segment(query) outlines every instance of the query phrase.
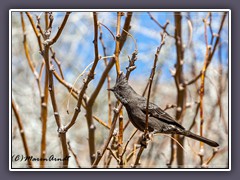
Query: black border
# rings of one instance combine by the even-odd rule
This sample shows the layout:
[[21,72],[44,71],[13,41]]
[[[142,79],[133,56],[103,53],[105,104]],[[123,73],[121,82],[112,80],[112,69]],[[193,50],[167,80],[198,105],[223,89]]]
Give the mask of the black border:
[[240,126],[240,122],[238,116],[240,98],[239,94],[240,90],[240,85],[239,81],[240,73],[239,69],[240,65],[240,61],[238,60],[240,56],[238,41],[240,29],[240,25],[239,18],[240,14],[239,9],[240,2],[237,0],[222,0],[214,1],[204,0],[192,2],[194,1],[189,2],[185,0],[181,1],[177,0],[165,1],[161,2],[158,0],[137,0],[137,4],[135,0],[113,2],[108,0],[90,0],[83,2],[72,0],[59,2],[59,0],[47,0],[35,1],[29,0],[21,1],[10,0],[6,1],[1,1],[0,21],[3,25],[0,29],[0,37],[2,44],[0,52],[2,58],[0,61],[0,83],[2,88],[0,90],[0,105],[1,122],[0,131],[1,135],[0,140],[1,144],[0,153],[0,172],[3,179],[11,178],[12,179],[16,178],[19,180],[29,178],[41,179],[46,178],[58,178],[59,180],[69,178],[74,178],[74,174],[69,172],[59,173],[61,172],[43,173],[39,176],[34,176],[35,172],[9,172],[8,167],[8,128],[8,106],[9,108],[8,95],[9,91],[8,86],[8,43],[3,43],[8,41],[8,10],[15,8],[58,8],[62,9],[66,8],[70,9],[75,8],[117,8],[115,9],[124,8],[173,8],[214,8],[223,9],[228,8],[232,10],[232,66],[232,85],[231,89],[232,97],[231,107],[232,125],[232,172],[172,172],[168,173],[162,172],[86,172],[81,172],[76,176],[84,179],[88,178],[107,179],[112,179],[116,180],[126,178],[131,179],[136,178],[139,180],[148,178],[165,179],[181,179],[188,180],[186,179],[202,180],[203,178],[212,179],[225,180],[226,178],[231,179],[238,179],[240,176],[240,172],[238,169],[240,155],[239,151],[240,147],[239,140],[240,132],[238,129]]

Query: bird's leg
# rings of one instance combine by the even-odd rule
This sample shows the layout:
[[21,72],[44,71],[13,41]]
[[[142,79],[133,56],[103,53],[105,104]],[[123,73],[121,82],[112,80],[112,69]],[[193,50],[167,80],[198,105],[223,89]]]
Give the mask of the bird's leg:
[[140,140],[140,145],[144,147],[145,148],[146,148],[149,140],[149,134],[147,133],[145,134],[144,132]]
[[150,140],[151,142],[153,139],[153,135],[158,131],[153,131],[151,132],[143,133],[142,137],[140,141],[141,147],[142,145],[145,149],[146,148]]

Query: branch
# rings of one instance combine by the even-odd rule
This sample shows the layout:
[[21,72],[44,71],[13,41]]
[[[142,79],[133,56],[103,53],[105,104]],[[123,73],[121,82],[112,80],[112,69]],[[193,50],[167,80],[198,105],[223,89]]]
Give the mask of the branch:
[[[102,87],[103,83],[104,83],[107,76],[109,72],[112,68],[115,62],[115,57],[113,57],[108,64],[103,73],[99,81],[97,86],[92,94],[89,99],[88,106],[92,106]],[[124,24],[124,27],[125,31],[124,31],[122,31],[119,50],[120,52],[125,42],[127,37],[127,33],[125,32],[126,30],[127,32],[130,28],[130,25],[132,14],[131,12],[128,12],[127,17]]]
[[49,17],[48,16],[48,12],[46,10],[45,15],[45,30],[47,31],[49,24],[49,20],[48,22]]
[[[55,43],[57,41],[61,34],[65,26],[69,16],[71,12],[66,12],[65,16],[62,23],[59,28],[57,33],[54,38],[49,41],[49,45],[51,45]],[[49,26],[51,26],[51,21],[50,24]]]
[[98,165],[106,150],[107,149],[113,135],[113,134],[117,120],[117,119],[119,115],[120,110],[121,110],[123,105],[121,103],[116,110],[114,112],[114,116],[112,121],[112,125],[110,129],[108,137],[102,148],[102,150],[97,151],[97,155],[92,165],[92,168],[97,168],[97,164]]
[[[121,17],[123,14],[123,12],[117,12],[117,20],[116,37],[116,43],[114,57],[115,55],[115,63],[117,75],[118,77],[120,74],[120,64],[119,60],[120,48],[120,41],[121,37],[120,30],[121,21]],[[118,155],[119,157],[121,153],[122,154],[123,135],[123,110],[121,109],[119,113],[119,123],[118,140]],[[123,160],[124,159],[120,158],[120,162],[119,163],[121,169],[123,166]],[[117,104],[121,103],[120,102],[118,99]]]
[[168,30],[166,30],[169,23],[169,21],[166,22],[164,26],[163,26],[152,16],[150,12],[148,12],[149,15],[152,21],[153,20],[163,31],[163,33],[165,33],[170,37],[174,38],[175,37],[171,35],[166,31]]
[[141,147],[139,151],[138,152],[137,157],[134,164],[132,168],[136,168],[139,163],[139,161],[144,149],[147,147],[148,133],[148,110],[150,98],[152,83],[155,73],[156,66],[157,64],[158,56],[162,47],[165,43],[165,36],[162,32],[161,34],[161,41],[160,45],[157,49],[156,54],[155,52],[155,57],[152,69],[150,74],[148,86],[149,86],[147,99],[146,110],[146,115],[145,128],[143,138],[141,141]]
[[162,47],[165,43],[165,38],[164,34],[161,34],[161,40],[162,38],[160,46],[158,47],[156,52],[155,55],[154,63],[152,69],[151,74],[150,72],[149,82],[149,86],[147,98],[146,111],[146,118],[145,129],[144,134],[146,135],[148,132],[148,110],[150,98],[152,83],[155,73],[156,66],[157,64],[158,56]]
[[[68,167],[68,159],[69,155],[67,147],[66,136],[66,132],[64,127],[61,123],[60,115],[59,114],[58,107],[56,101],[54,85],[53,76],[54,67],[53,66],[51,62],[50,64],[49,55],[50,45],[51,45],[56,42],[61,33],[62,30],[65,24],[68,17],[65,16],[64,20],[56,36],[51,40],[45,40],[44,47],[44,51],[43,49],[42,54],[44,58],[46,66],[46,73],[45,77],[48,78],[49,84],[48,89],[50,93],[51,100],[54,114],[55,120],[58,127],[58,131],[61,142],[63,153],[63,159],[64,159],[62,168],[63,167],[64,168]],[[49,18],[50,20],[48,28],[46,32],[45,33],[45,37],[48,38],[50,37],[52,28],[53,18],[52,14],[50,14]],[[46,129],[46,120],[43,124],[43,130]],[[41,152],[45,153],[45,150],[43,149],[42,148]],[[44,143],[45,144],[47,142],[44,142]],[[46,82],[45,86],[47,84]],[[47,83],[47,78],[46,81]],[[45,140],[45,136],[44,139]]]
[[30,22],[35,34],[37,38],[40,52],[41,54],[43,51],[43,49],[41,39],[41,35],[39,34],[37,29],[34,23],[32,16],[29,12],[26,12],[26,14]]
[[63,126],[62,126],[60,117],[57,104],[55,95],[55,91],[53,77],[53,73],[54,69],[52,64],[50,67],[49,56],[49,45],[45,45],[44,48],[44,58],[46,63],[46,67],[48,75],[49,81],[49,90],[52,104],[54,115],[58,129],[59,134],[62,146],[63,154],[63,158],[65,158],[65,159],[63,162],[63,166],[65,169],[68,165],[68,158],[67,158],[69,155],[67,147],[66,136],[66,131],[65,131]]
[[[48,106],[48,86],[49,82],[48,75],[49,77],[48,70],[46,67],[45,72],[44,89],[43,96],[41,93],[41,112],[42,130],[41,144],[40,157],[42,159],[44,159],[46,154],[46,140],[47,124]],[[33,21],[33,19],[30,13],[28,12],[26,12],[26,16],[27,15],[31,25],[37,38],[40,52],[43,56],[43,49],[41,39],[36,27]],[[40,167],[43,168],[45,163],[45,161],[40,161]],[[39,76],[41,77],[42,72],[44,64],[42,64]],[[40,80],[39,81],[40,83]]]
[[121,157],[123,157],[126,151],[127,147],[129,143],[136,133],[137,133],[138,129],[135,129],[134,131],[127,141],[123,149],[123,151],[121,155]]
[[[206,53],[204,63],[202,70],[201,80],[200,95],[200,132],[200,136],[204,135],[203,134],[203,125],[204,121],[203,112],[203,104],[204,88],[205,76],[207,68],[210,63],[217,46],[220,39],[220,34],[224,23],[225,17],[226,19],[227,12],[223,12],[225,13],[223,14],[217,38],[212,51],[210,46],[208,46],[207,29],[207,20],[208,16],[203,20],[204,24],[205,36],[206,49]],[[203,163],[203,153],[204,149],[203,148],[204,145],[201,141],[200,144],[200,150],[199,154],[201,163],[201,166]]]
[[[66,125],[65,130],[67,131],[69,129],[75,124],[77,117],[81,110],[81,105],[84,95],[89,83],[90,83],[90,82],[94,77],[94,72],[98,62],[99,58],[99,57],[100,56],[95,56],[95,58],[92,68],[91,68],[89,73],[87,77],[88,78],[84,80],[84,83],[82,88],[79,94],[77,105],[75,109],[75,112],[73,116],[71,121]],[[94,16],[94,26],[97,26],[97,15],[95,11]],[[95,39],[94,42],[97,42],[97,39]],[[95,45],[94,44],[95,50],[97,45]],[[96,28],[95,30],[97,30]],[[96,32],[95,35],[96,36]],[[94,37],[96,38],[98,37]],[[96,55],[96,51],[95,54]]]
[[121,20],[122,12],[117,12],[117,24],[116,37],[116,41],[115,54],[114,52],[115,56],[115,59],[116,63],[115,61],[117,75],[119,76],[120,72],[119,56],[120,52],[120,37],[121,39],[120,28]]
[[[116,151],[117,149],[118,144],[117,139],[117,131],[114,130],[111,140],[111,144],[109,146],[111,147],[108,147],[112,150]],[[111,164],[112,157],[113,157],[111,153],[110,152],[105,156],[107,156],[105,160],[104,161],[104,168],[109,168],[110,162]],[[118,163],[119,165],[119,162]]]
[[[12,108],[14,112],[18,125],[21,137],[25,152],[26,157],[30,157],[30,153],[27,142],[24,129],[23,126],[23,124],[18,111],[16,105],[14,101],[12,99]],[[33,168],[33,165],[31,160],[29,159],[31,158],[27,158],[28,163],[28,167],[31,168]]]
[[198,114],[198,112],[200,108],[200,103],[197,103],[197,105],[194,117],[192,121],[192,123],[189,128],[189,131],[193,128],[196,123],[196,119]]
[[[81,106],[84,95],[89,83],[94,77],[94,72],[97,65],[99,59],[98,52],[97,37],[98,33],[97,20],[97,15],[95,11],[93,16],[94,20],[94,34],[95,38],[94,39],[95,55],[95,59],[92,67],[88,75],[86,80],[84,80],[84,84],[82,89],[80,93],[79,94],[77,105],[75,109],[75,111],[71,120],[63,129],[64,132],[67,132],[75,123],[79,113],[81,110]],[[90,155],[91,161],[93,161],[93,155],[95,152],[94,133],[94,126],[92,126],[93,123],[89,121],[87,121],[88,123],[89,133],[90,139],[89,137]],[[66,13],[64,20],[61,26],[60,29],[63,28],[66,22],[64,21],[66,21],[68,17],[67,15],[69,14]],[[55,39],[57,39],[58,38],[56,34]],[[61,31],[59,30],[60,34],[62,30]]]
[[[53,73],[56,78],[62,85],[66,87],[73,97],[77,100],[78,100],[78,96],[80,92],[76,89],[69,83],[68,84],[65,80],[61,79],[61,78],[56,72],[55,70]],[[110,129],[110,127],[99,118],[98,117],[93,115],[93,118],[102,125],[107,128]],[[83,108],[87,109],[86,108],[86,106],[83,102],[82,104]],[[86,100],[87,96],[86,98],[86,95],[84,95],[83,100]]]
[[[108,93],[108,126],[111,126],[112,109],[111,100],[111,93],[110,91],[106,92]],[[104,55],[104,57],[108,56],[107,55],[106,50],[105,44],[104,46],[103,35],[101,26],[99,26],[99,33],[100,31],[99,39],[101,43],[103,49]],[[108,73],[107,75],[107,88],[110,89],[111,78],[110,77]],[[107,58],[104,58],[105,68],[108,65]],[[106,26],[100,23],[102,25],[106,28],[109,29]],[[114,35],[113,36],[115,39]]]
[[127,16],[125,20],[125,22],[123,28],[124,31],[122,31],[121,36],[120,44],[119,47],[120,52],[126,40],[128,35],[127,32],[129,32],[129,31],[131,27],[130,25],[132,16],[132,12],[127,12]]
[[37,72],[32,60],[29,53],[29,48],[27,38],[26,29],[24,20],[23,16],[23,12],[21,12],[21,19],[23,34],[23,38],[24,50],[29,66],[31,70],[34,75],[35,79],[36,79],[39,91],[40,97],[42,94],[42,92],[40,80],[38,72]]
[[207,160],[205,160],[207,161],[203,163],[201,167],[203,168],[207,168],[210,163],[214,158],[218,152],[219,149],[217,148],[213,148],[213,152],[211,157]]
[[[220,39],[220,36],[222,29],[227,13],[228,12],[224,12],[224,13],[221,20],[220,27],[216,36],[217,36],[216,40],[213,46],[213,50],[211,52],[209,56],[209,61],[207,65],[207,68],[210,63],[214,54]],[[185,86],[193,84],[193,83],[199,79],[202,75],[202,71],[200,71],[200,73],[194,78],[188,82],[185,82],[184,85]]]
[[[182,16],[180,12],[175,12],[174,14],[175,28],[175,35],[174,33],[175,40],[176,52],[177,56],[176,63],[176,71],[174,75],[174,79],[177,90],[177,105],[176,118],[180,123],[181,121],[183,116],[184,108],[185,110],[186,92],[186,88],[183,87],[184,81],[183,69],[184,59],[184,52],[182,38]],[[177,162],[178,166],[182,165],[184,164],[183,149],[178,146],[177,147]],[[184,138],[185,137],[181,137],[177,135],[176,138],[182,146]],[[169,164],[169,166],[171,165],[173,161],[174,149],[171,149],[171,160]],[[171,144],[171,148],[172,147],[174,146]],[[175,142],[173,141],[170,142],[173,143]]]
[[69,150],[73,155],[78,168],[81,168],[79,161],[77,156],[72,149],[71,144],[70,146],[70,141],[67,142]]
[[133,166],[132,167],[132,168],[136,168],[139,164],[140,166],[140,162],[139,161],[143,152],[143,150],[146,148],[143,146],[142,145],[138,153]]
[[50,47],[50,50],[52,54],[51,58],[55,61],[58,67],[60,74],[62,78],[63,80],[64,78],[63,72],[61,67],[61,63],[56,56],[56,54],[52,47]]
[[[89,99],[88,104],[89,112],[92,111],[92,107],[95,101],[95,100],[99,93],[106,78],[109,72],[113,66],[115,62],[115,57],[113,57],[108,64],[103,73],[99,81],[97,86],[92,94]],[[108,139],[101,152],[99,150],[95,160],[92,165],[93,168],[96,168],[103,155],[104,154],[109,143],[111,139],[114,128],[116,123],[115,120],[117,118],[115,113],[113,118],[112,125],[110,130]],[[131,21],[132,13],[129,12],[125,21],[124,26],[124,28],[127,32],[129,30]],[[125,42],[127,37],[127,33],[123,31],[122,31],[119,50],[121,51],[122,48]],[[118,107],[122,107],[122,105],[120,106]],[[117,108],[119,109],[121,108]]]

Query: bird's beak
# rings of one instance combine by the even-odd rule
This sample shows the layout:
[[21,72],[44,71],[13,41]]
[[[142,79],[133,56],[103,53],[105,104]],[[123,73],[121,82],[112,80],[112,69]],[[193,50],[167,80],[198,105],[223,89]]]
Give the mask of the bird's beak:
[[114,91],[114,89],[113,88],[109,88],[106,90],[110,91]]

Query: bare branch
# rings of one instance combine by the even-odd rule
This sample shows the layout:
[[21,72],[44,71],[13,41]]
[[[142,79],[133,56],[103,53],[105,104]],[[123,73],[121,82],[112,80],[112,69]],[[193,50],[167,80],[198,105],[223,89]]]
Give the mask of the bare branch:
[[162,38],[160,46],[158,47],[156,52],[155,55],[154,63],[153,65],[149,79],[149,86],[147,98],[146,111],[146,121],[145,130],[144,134],[146,135],[148,132],[148,109],[150,98],[152,83],[155,73],[156,66],[157,64],[158,56],[162,47],[165,43],[165,38],[164,34],[161,34],[161,38]]
[[[57,33],[54,37],[54,38],[49,41],[49,45],[51,45],[55,43],[57,41],[61,34],[65,26],[71,12],[66,12],[65,16],[64,17],[63,21],[59,28]],[[51,20],[49,26],[51,27]]]
[[[30,157],[30,152],[28,147],[27,140],[25,134],[24,127],[23,129],[23,124],[18,111],[17,108],[17,107],[14,101],[12,99],[12,108],[14,112],[18,125],[20,133],[24,148],[26,157]],[[29,159],[31,158],[27,158],[27,160],[28,164],[27,164],[29,168],[33,168],[33,165],[31,160]]]
[[43,49],[41,39],[41,35],[39,34],[34,22],[32,16],[29,12],[26,12],[26,14],[31,24],[35,34],[37,38],[40,52],[41,54],[43,51]]
[[122,109],[122,106],[124,105],[120,104],[117,109],[118,110],[114,111],[114,116],[112,121],[112,125],[110,129],[108,138],[107,139],[102,148],[102,150],[98,151],[98,154],[96,158],[95,159],[95,160],[92,165],[92,168],[97,168],[97,166],[104,154],[106,150],[107,149],[113,135],[113,134],[117,120],[117,119],[119,115],[120,109]]
[[78,168],[81,168],[78,157],[77,156],[74,152],[70,144],[70,141],[67,142],[69,151],[73,154],[74,158]]

